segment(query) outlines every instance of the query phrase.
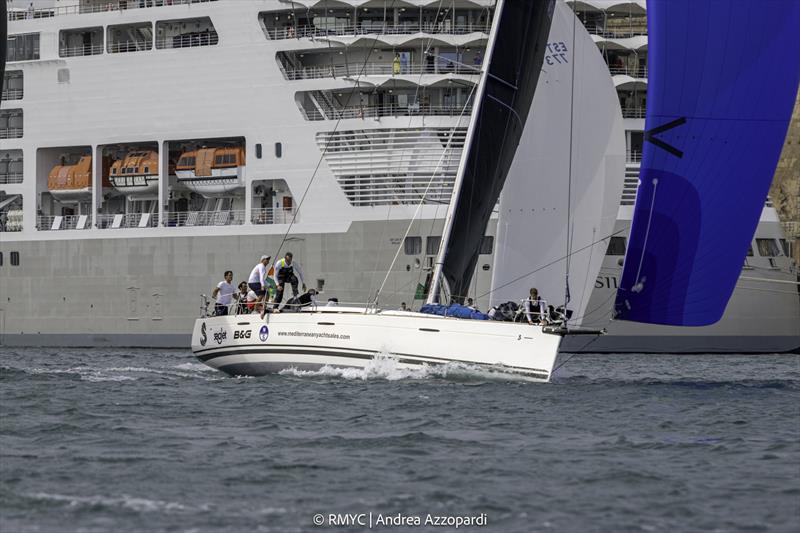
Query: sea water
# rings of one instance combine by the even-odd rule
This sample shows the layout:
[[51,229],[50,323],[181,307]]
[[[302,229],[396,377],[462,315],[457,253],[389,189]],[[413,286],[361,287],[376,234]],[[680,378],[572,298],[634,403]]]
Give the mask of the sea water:
[[188,351],[97,349],[0,349],[0,530],[4,532],[255,532],[399,530],[413,531],[595,532],[735,532],[746,531],[797,532],[800,528],[800,355],[580,355],[566,361],[549,384],[532,384],[461,365],[405,371],[384,357],[365,370],[290,371],[262,378],[230,378],[195,361]]

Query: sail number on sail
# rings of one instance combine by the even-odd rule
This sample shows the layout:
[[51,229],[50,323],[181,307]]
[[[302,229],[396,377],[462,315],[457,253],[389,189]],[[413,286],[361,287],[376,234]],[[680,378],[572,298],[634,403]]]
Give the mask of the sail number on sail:
[[568,52],[568,48],[564,42],[547,43],[547,49],[548,53],[543,57],[547,65],[553,65],[570,63],[569,62],[565,53]]

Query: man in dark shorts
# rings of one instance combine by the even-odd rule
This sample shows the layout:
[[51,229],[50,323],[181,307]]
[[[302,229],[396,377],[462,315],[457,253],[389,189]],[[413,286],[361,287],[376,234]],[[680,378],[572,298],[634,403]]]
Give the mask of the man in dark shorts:
[[275,300],[276,308],[282,301],[285,285],[287,282],[291,285],[293,296],[297,298],[298,292],[298,284],[302,284],[302,288],[305,293],[306,286],[303,280],[302,272],[298,264],[293,262],[293,253],[287,252],[284,258],[279,259],[274,265],[275,279],[277,286],[277,292]]
[[248,282],[248,287],[255,292],[258,297],[256,302],[256,306],[261,308],[262,312],[262,319],[264,312],[264,307],[262,303],[267,289],[267,265],[269,264],[271,257],[267,255],[262,255],[259,262],[255,266],[251,272]]

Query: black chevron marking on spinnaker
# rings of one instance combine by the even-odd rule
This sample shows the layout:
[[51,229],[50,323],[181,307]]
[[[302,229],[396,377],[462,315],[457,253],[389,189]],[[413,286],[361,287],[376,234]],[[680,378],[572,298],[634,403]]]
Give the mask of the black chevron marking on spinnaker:
[[644,132],[644,140],[651,143],[656,146],[679,158],[683,158],[683,151],[680,150],[662,140],[655,137],[657,135],[685,124],[687,121],[686,117],[681,117],[677,119],[652,129]]

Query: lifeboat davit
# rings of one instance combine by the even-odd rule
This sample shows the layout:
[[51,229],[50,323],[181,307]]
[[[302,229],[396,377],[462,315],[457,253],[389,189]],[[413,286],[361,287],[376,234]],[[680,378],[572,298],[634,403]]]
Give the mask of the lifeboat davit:
[[190,190],[208,198],[227,196],[245,187],[245,153],[244,148],[205,148],[182,153],[176,166],[177,181]]
[[111,165],[109,178],[113,187],[124,195],[141,198],[148,197],[157,197],[158,191],[158,154],[154,151],[134,151],[129,153],[121,160],[117,160]]
[[[53,167],[48,176],[48,189],[54,198],[62,202],[72,202],[91,199],[92,191],[92,156],[81,156],[77,163],[72,165],[57,165]],[[104,158],[104,168],[108,169],[108,160]],[[106,181],[102,184],[107,187],[111,185]]]

